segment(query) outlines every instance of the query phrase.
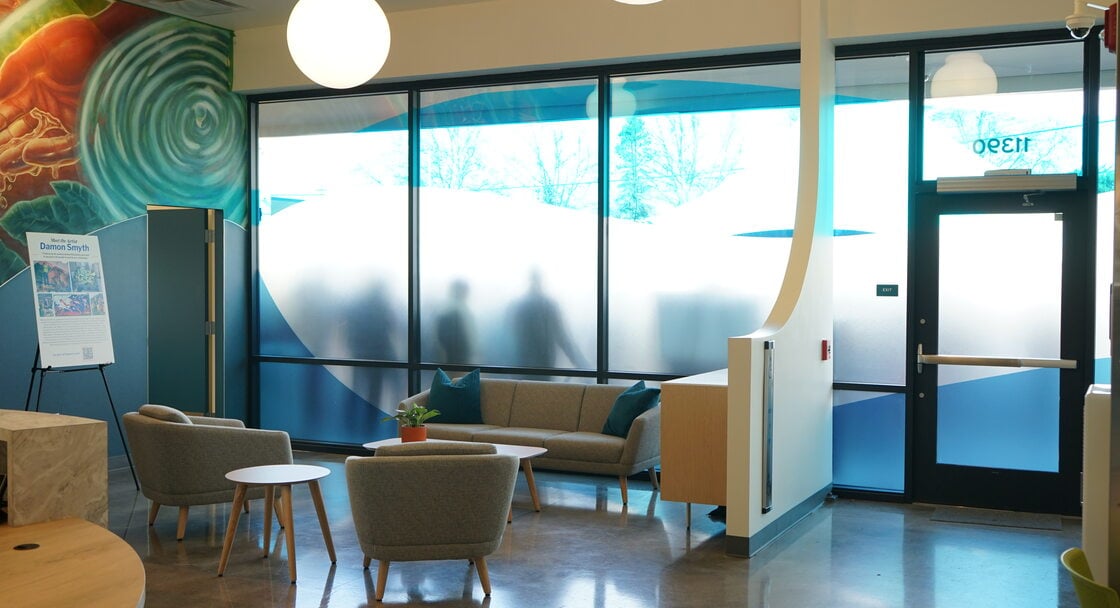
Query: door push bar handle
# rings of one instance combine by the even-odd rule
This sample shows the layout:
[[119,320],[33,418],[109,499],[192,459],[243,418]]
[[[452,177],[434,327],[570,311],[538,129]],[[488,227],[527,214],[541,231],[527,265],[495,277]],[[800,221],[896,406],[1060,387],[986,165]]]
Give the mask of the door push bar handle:
[[921,374],[923,364],[977,366],[1018,367],[1076,369],[1078,366],[1078,361],[1070,359],[1036,358],[1025,358],[985,356],[948,355],[923,354],[923,346],[919,343],[917,357],[917,371]]

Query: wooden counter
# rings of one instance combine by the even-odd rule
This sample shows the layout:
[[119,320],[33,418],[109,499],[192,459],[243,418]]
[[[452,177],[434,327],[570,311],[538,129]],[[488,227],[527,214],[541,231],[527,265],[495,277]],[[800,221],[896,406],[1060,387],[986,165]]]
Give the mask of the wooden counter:
[[663,500],[726,506],[727,403],[727,369],[662,382],[661,389],[661,495]]
[[[24,608],[75,606],[98,608],[144,606],[146,578],[142,562],[130,545],[104,528],[81,519],[70,518],[16,527],[0,525],[0,591],[3,605]],[[19,550],[14,547],[36,543],[39,548]]]
[[104,421],[65,415],[0,409],[0,469],[6,473],[6,523],[15,526],[71,517],[79,517],[102,526],[108,525],[108,463],[106,425]]

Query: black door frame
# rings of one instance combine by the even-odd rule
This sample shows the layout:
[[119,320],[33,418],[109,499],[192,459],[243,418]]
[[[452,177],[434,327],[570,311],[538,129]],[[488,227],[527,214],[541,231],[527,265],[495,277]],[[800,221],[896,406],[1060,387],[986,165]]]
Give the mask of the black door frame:
[[1080,514],[1080,486],[1083,397],[1091,381],[1094,364],[1091,316],[1087,313],[1093,288],[1088,275],[1092,241],[1089,197],[1080,191],[1041,193],[1033,192],[945,194],[923,193],[916,195],[916,251],[925,258],[917,260],[913,286],[910,365],[916,365],[916,343],[924,344],[926,352],[937,352],[938,252],[938,219],[941,214],[993,213],[1063,213],[1063,273],[1060,358],[1078,360],[1078,369],[1060,369],[1059,468],[1057,474],[936,464],[936,366],[929,366],[924,374],[908,374],[914,379],[910,396],[913,416],[912,455],[912,488],[914,501],[1044,513]]

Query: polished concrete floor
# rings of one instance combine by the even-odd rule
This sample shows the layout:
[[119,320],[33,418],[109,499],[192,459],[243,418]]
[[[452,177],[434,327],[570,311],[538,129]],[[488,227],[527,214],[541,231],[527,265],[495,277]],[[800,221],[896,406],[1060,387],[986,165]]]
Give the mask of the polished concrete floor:
[[[485,599],[473,568],[465,561],[396,563],[391,568],[383,606],[527,608],[694,606],[704,608],[731,606],[790,608],[831,607],[1046,608],[1077,606],[1076,597],[1058,559],[1062,549],[1080,544],[1080,520],[1061,518],[1061,531],[932,522],[933,507],[840,499],[828,502],[749,560],[724,555],[724,526],[706,517],[711,507],[694,506],[691,530],[686,529],[684,504],[661,501],[646,480],[631,481],[629,508],[621,507],[616,479],[538,471],[536,476],[543,511],[534,512],[523,477],[518,480],[513,517],[500,548],[488,560],[493,595]],[[192,508],[185,541],[175,542],[176,508],[164,508],[153,527],[146,526],[147,501],[135,490],[128,468],[111,472],[110,528],[133,546],[143,559],[147,576],[147,606],[344,607],[373,606],[373,571],[364,570],[352,525],[341,456],[300,452],[296,462],[326,465],[332,473],[321,482],[338,562],[331,566],[306,485],[293,488],[298,582],[290,585],[283,537],[274,529],[270,558],[262,559],[262,509],[258,500],[242,518],[225,576],[216,576],[228,514],[228,505]]]

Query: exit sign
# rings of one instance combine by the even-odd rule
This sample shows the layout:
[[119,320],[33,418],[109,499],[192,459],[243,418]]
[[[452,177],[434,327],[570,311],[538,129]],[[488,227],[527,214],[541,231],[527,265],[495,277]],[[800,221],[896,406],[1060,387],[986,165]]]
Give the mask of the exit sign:
[[876,288],[876,296],[881,297],[897,297],[899,294],[898,284],[878,284]]

